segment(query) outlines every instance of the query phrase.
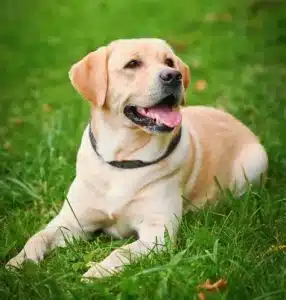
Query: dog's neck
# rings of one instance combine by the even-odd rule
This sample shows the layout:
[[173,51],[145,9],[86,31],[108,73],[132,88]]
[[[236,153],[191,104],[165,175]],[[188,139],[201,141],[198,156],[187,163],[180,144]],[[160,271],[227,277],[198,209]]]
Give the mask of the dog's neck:
[[101,157],[106,161],[112,161],[133,160],[152,161],[163,155],[165,153],[168,146],[177,132],[158,134],[150,134],[137,127],[133,126],[128,127],[124,124],[123,117],[115,116],[111,113],[102,109],[92,108],[92,117],[91,121],[92,131],[97,143],[97,150]]

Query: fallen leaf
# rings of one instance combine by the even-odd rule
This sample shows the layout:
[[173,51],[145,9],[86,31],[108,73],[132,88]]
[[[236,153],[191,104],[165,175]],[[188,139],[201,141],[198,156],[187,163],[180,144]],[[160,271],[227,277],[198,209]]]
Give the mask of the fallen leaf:
[[208,289],[209,286],[211,286],[211,282],[210,279],[207,279],[204,283],[198,286],[198,288],[201,288]]
[[43,107],[44,112],[51,112],[52,110],[52,106],[49,104],[44,104]]
[[203,289],[210,291],[217,291],[222,288],[225,288],[227,285],[227,281],[223,279],[221,279],[214,283],[210,283],[212,282],[208,279],[204,283],[198,286],[198,289],[202,288]]
[[10,121],[16,125],[20,125],[23,124],[24,120],[21,118],[14,118]]
[[195,89],[198,91],[202,92],[203,91],[207,88],[207,82],[204,80],[200,80],[196,81],[195,85]]

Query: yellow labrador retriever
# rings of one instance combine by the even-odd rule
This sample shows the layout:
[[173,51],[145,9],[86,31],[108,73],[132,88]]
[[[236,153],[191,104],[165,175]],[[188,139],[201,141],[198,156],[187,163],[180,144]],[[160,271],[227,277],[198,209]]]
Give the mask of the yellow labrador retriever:
[[[170,238],[175,238],[182,215],[192,207],[202,206],[206,201],[215,201],[218,197],[219,191],[216,179],[221,187],[230,189],[237,195],[243,193],[248,182],[259,183],[268,166],[267,154],[256,136],[244,125],[228,113],[213,108],[198,106],[181,108],[190,79],[188,67],[174,53],[170,46],[161,39],[131,39],[115,41],[91,53],[72,66],[69,75],[74,88],[92,103],[92,118],[84,132],[78,153],[76,167],[76,176],[70,187],[67,197],[59,214],[42,230],[29,239],[21,252],[9,261],[9,266],[20,266],[25,260],[40,261],[49,250],[65,245],[65,241],[71,237],[86,238],[92,232],[101,229],[114,236],[124,238],[137,231],[138,240],[115,250],[101,262],[96,263],[85,273],[83,277],[102,277],[121,271],[124,265],[150,252],[155,245],[157,250],[164,248],[164,233],[167,228]],[[189,200],[183,202],[182,195]]]

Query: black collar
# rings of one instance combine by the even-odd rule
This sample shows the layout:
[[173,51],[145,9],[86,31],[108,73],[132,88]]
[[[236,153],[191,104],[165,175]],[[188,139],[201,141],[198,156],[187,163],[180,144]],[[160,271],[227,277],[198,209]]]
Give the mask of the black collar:
[[[181,130],[181,126],[178,133],[175,137],[171,142],[168,147],[166,151],[162,156],[155,160],[148,162],[143,161],[139,160],[131,160],[115,161],[111,161],[105,162],[112,166],[117,168],[126,169],[132,169],[144,167],[157,163],[165,158],[171,154],[174,150],[178,144],[180,142],[182,129]],[[99,157],[101,157],[97,150],[97,146],[95,138],[92,132],[91,125],[90,123],[89,128],[89,135],[91,144],[93,149]]]

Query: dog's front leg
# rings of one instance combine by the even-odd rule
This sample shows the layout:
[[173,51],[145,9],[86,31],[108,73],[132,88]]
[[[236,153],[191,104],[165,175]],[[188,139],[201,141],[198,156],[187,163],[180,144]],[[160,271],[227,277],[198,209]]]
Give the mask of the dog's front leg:
[[60,212],[45,228],[34,235],[29,239],[20,253],[14,257],[7,263],[7,267],[20,267],[27,259],[36,262],[36,263],[42,260],[46,254],[57,247],[62,247],[66,246],[66,242],[72,242],[72,238],[85,238],[89,236],[89,233],[94,231],[100,228],[100,222],[103,217],[101,212],[89,206],[89,202],[85,199],[93,199],[88,191],[81,182],[75,180],[71,186],[68,196],[69,201],[66,200]]
[[114,274],[122,270],[125,265],[129,264],[134,261],[141,256],[146,255],[153,250],[160,250],[164,245],[164,226],[154,228],[154,226],[146,226],[144,230],[149,231],[149,239],[147,240],[140,238],[140,232],[139,235],[139,239],[131,244],[125,245],[115,250],[107,257],[99,263],[95,263],[82,277],[92,277],[99,278],[109,276]]
[[[152,250],[159,251],[163,249],[165,245],[165,240],[164,236],[166,231],[171,241],[175,241],[177,232],[182,214],[182,204],[181,198],[177,196],[171,200],[166,199],[162,199],[162,210],[153,214],[148,209],[148,203],[146,203],[145,208],[146,209],[145,213],[146,218],[136,229],[138,233],[139,239],[131,244],[125,245],[115,250],[107,257],[102,261],[98,263],[92,263],[93,266],[83,275],[84,279],[91,277],[98,278],[109,276],[121,271],[125,265],[132,263],[141,257],[149,254]],[[152,208],[152,204],[150,203],[149,209]]]
[[27,242],[24,247],[19,253],[19,254],[12,258],[7,264],[8,267],[20,267],[25,261],[29,260],[37,263],[42,260],[46,254],[56,247],[65,246],[66,240],[70,240],[71,236],[80,236],[80,231],[67,225],[65,221],[59,215],[54,219],[42,230],[32,236]]

